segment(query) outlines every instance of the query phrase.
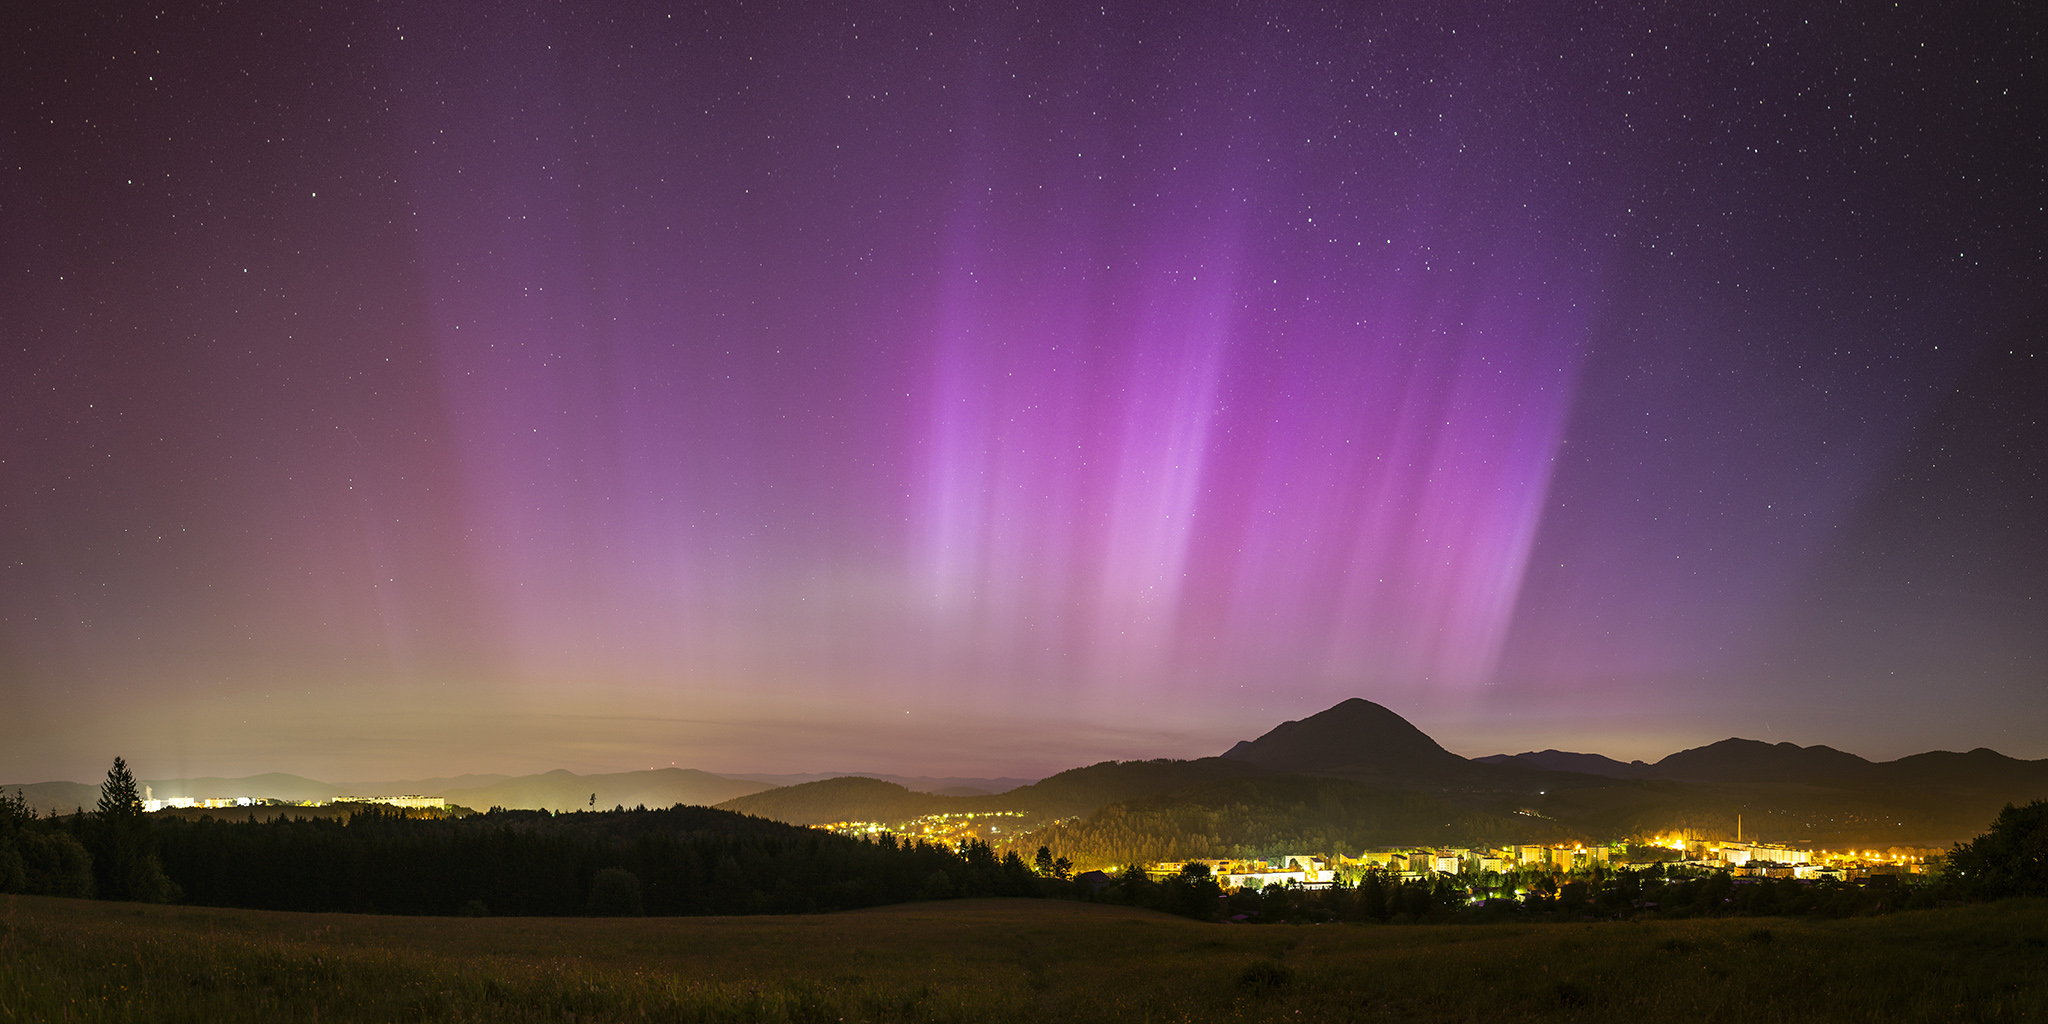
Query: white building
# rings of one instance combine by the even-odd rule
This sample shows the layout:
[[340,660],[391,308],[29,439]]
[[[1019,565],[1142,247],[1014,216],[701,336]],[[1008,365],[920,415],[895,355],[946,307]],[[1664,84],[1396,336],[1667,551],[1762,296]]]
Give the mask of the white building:
[[1306,871],[1298,868],[1289,870],[1254,871],[1224,874],[1218,877],[1219,884],[1226,889],[1250,888],[1262,889],[1269,885],[1305,885],[1311,881]]
[[336,797],[331,803],[355,803],[374,804],[407,808],[445,808],[445,798],[405,795],[403,796],[346,796]]

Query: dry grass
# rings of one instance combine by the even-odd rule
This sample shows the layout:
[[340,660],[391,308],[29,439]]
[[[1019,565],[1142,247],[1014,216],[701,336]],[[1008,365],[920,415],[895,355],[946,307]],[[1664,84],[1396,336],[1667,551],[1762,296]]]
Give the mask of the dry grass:
[[1821,1021],[2042,1021],[2048,1009],[2048,902],[2026,901],[1828,923],[1756,919],[1587,925],[1399,926],[1238,926],[1203,924],[1137,910],[1047,901],[968,900],[805,917],[645,919],[459,919],[318,915],[13,897],[0,912],[0,1022],[14,1021],[1081,1021],[1682,1020],[1761,1024]]

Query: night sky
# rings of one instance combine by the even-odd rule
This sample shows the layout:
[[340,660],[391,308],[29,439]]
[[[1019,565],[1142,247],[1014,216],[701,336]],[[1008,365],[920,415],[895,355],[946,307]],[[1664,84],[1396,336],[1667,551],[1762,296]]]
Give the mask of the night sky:
[[409,4],[9,5],[0,27],[0,777],[95,779],[121,753],[146,777],[286,771],[333,780],[569,767],[1036,775],[1108,757],[1201,756],[1354,695],[1385,703],[1467,756],[1554,746],[1646,759],[1731,735],[1833,745],[1879,759],[1940,747],[2048,758],[2048,278],[2047,42],[2028,4],[1458,4]]

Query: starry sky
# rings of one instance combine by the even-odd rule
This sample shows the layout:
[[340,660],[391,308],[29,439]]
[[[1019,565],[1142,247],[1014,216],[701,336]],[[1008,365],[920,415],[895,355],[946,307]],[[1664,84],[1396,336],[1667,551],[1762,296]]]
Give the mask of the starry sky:
[[2048,758],[2048,462],[2042,31],[2023,4],[1262,3],[14,4],[0,22],[0,777],[94,779],[117,752],[150,777],[284,771],[337,780],[565,767],[1039,775],[1106,757],[1199,756],[1354,695],[1386,703],[1464,755],[1556,747],[1648,758],[1731,735],[1834,745],[1873,757],[1980,746]]

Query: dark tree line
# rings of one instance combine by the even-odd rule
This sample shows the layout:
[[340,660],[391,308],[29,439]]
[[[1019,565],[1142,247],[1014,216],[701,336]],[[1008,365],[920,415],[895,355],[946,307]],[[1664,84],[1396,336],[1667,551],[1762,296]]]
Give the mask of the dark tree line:
[[373,807],[326,816],[183,820],[146,817],[125,761],[116,758],[94,811],[39,818],[20,794],[0,798],[0,892],[307,911],[348,911],[411,914],[741,914],[814,912],[956,896],[1038,896],[1042,881],[1014,854],[1000,856],[979,841],[953,848],[889,836],[862,840],[698,806],[563,814],[499,810],[457,818]]
[[971,844],[961,850],[884,836],[877,841],[850,838],[713,809],[682,807],[569,813],[497,810],[469,817],[438,820],[372,808],[346,819],[279,817],[266,822],[205,819],[158,823],[153,837],[166,871],[192,903],[287,910],[425,914],[484,913],[529,916],[644,913],[658,915],[806,913],[960,895],[1036,895],[1033,875],[1016,856],[1000,860],[984,844]]
[[0,795],[0,892],[90,898],[95,892],[91,855],[71,831],[61,828],[55,818],[38,818],[19,793],[12,796]]
[[79,811],[68,818],[37,818],[22,795],[0,796],[0,892],[162,902],[178,899],[179,889],[164,873],[155,853],[152,834],[137,793],[135,779],[118,756],[109,772],[94,812]]

